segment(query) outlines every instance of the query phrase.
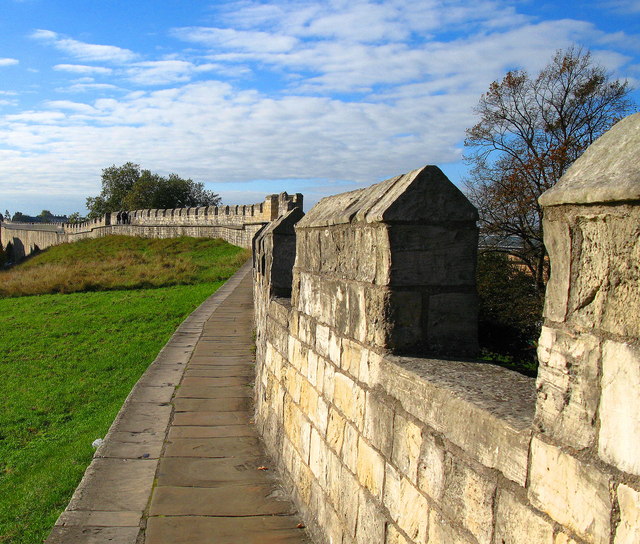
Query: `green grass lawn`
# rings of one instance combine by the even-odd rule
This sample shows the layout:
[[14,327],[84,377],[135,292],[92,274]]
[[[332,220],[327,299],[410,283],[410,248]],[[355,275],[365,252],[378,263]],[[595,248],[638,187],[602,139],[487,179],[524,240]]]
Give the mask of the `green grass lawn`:
[[[0,298],[0,460],[0,541],[18,544],[42,542],[69,500],[93,454],[91,441],[104,435],[132,387],[183,319],[222,283],[211,278],[227,278],[247,256],[247,251],[214,241],[186,239],[176,243],[184,248],[174,254],[190,264],[190,285],[137,289],[131,286],[133,274],[122,273],[123,280],[120,288],[110,280],[102,288],[96,274],[92,289],[99,292],[83,292]],[[155,263],[167,254],[152,243],[141,254]],[[72,264],[82,259],[72,255],[74,244],[59,247]],[[44,265],[59,265],[48,250],[37,258],[46,257]],[[113,256],[123,254],[114,241]],[[39,266],[35,257],[25,270]],[[104,264],[111,259],[107,254],[98,257]],[[129,247],[125,250],[135,256],[135,250]],[[19,272],[21,267],[15,267],[10,273]],[[155,260],[150,257],[154,252],[159,256]]]

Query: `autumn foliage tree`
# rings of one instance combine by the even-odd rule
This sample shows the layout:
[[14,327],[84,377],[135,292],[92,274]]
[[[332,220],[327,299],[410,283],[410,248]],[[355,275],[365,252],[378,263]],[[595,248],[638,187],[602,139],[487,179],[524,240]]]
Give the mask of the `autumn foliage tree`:
[[510,253],[528,268],[541,295],[549,275],[549,267],[542,235],[542,211],[537,200],[542,193],[554,185],[570,166],[593,141],[633,109],[628,84],[614,79],[600,66],[594,63],[590,53],[576,47],[564,51],[558,51],[551,62],[534,78],[522,70],[509,71],[500,82],[494,82],[480,100],[475,110],[480,119],[467,133],[465,144],[468,150],[465,157],[472,167],[466,184],[467,194],[480,211],[481,229],[491,250]]

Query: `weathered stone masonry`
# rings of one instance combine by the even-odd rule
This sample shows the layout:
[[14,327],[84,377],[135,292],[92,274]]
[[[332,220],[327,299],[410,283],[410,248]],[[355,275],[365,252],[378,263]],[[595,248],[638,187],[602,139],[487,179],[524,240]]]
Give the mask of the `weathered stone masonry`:
[[302,194],[290,195],[283,193],[279,195],[268,195],[263,203],[250,205],[186,208],[159,210],[138,210],[129,212],[130,222],[126,224],[118,224],[117,213],[108,214],[98,219],[78,224],[29,224],[6,222],[0,222],[0,232],[3,248],[12,243],[14,257],[18,260],[30,254],[37,249],[41,250],[51,246],[87,238],[94,238],[116,234],[158,238],[169,238],[181,236],[220,238],[240,247],[250,248],[254,237],[263,227],[281,215],[294,208],[302,208]]
[[[540,369],[537,381],[497,367],[465,360],[476,349],[474,283],[476,240],[474,209],[436,167],[428,167],[365,189],[324,199],[303,218],[292,211],[259,234],[254,244],[257,339],[256,421],[317,542],[378,544],[438,543],[493,544],[537,543],[554,544],[628,544],[640,542],[640,276],[640,117],[639,113],[623,121],[591,147],[554,189],[541,198],[545,211],[545,235],[552,268],[539,347]],[[283,273],[292,268],[290,299]]]

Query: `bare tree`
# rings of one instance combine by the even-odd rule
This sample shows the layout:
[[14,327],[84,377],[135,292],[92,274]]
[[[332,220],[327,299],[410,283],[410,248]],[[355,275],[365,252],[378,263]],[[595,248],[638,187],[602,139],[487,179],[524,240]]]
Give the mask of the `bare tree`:
[[600,66],[594,63],[589,52],[575,47],[558,51],[551,62],[534,78],[522,70],[509,71],[501,82],[493,82],[474,110],[481,120],[468,130],[465,145],[468,149],[465,159],[473,166],[466,182],[467,194],[480,210],[481,229],[491,250],[506,252],[518,258],[534,276],[539,291],[543,292],[549,273],[542,233],[542,211],[537,201],[540,195],[555,184],[568,168],[594,140],[633,109],[628,83],[615,80]]

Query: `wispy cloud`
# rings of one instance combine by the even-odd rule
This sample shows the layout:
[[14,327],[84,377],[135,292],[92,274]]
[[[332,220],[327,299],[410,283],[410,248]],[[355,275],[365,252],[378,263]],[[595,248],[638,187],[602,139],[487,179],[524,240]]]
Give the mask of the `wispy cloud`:
[[626,14],[640,14],[640,0],[609,0],[599,4],[599,6],[603,8],[608,9],[617,13]]
[[19,64],[19,60],[18,59],[10,58],[0,58],[0,67],[6,66],[10,66]]
[[135,63],[129,66],[126,70],[127,78],[140,85],[163,85],[181,82],[186,82],[190,81],[194,74],[212,71],[218,69],[216,65],[209,63],[198,66],[190,62],[181,60],[160,60]]
[[74,73],[83,74],[87,74],[108,75],[113,73],[113,70],[110,68],[98,66],[94,66],[71,64],[58,64],[53,67],[54,70]]
[[133,60],[138,56],[133,52],[127,49],[111,45],[103,45],[86,43],[71,38],[61,37],[58,33],[48,30],[38,29],[31,34],[32,38],[48,43],[71,56],[83,61],[92,61],[118,63],[128,62]]

